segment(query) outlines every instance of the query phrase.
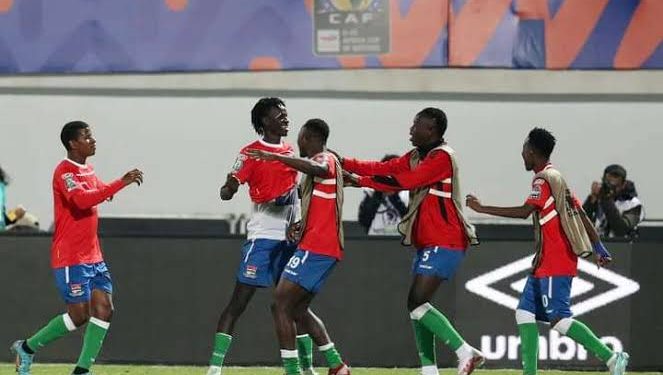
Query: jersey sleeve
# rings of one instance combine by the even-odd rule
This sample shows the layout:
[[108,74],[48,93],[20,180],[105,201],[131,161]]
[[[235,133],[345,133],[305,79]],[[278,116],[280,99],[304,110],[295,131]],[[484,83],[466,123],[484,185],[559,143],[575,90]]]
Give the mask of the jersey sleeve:
[[327,166],[327,174],[321,177],[328,179],[336,177],[336,164],[334,158],[324,153],[322,153],[313,157],[312,160],[316,162]]
[[250,158],[244,153],[243,149],[238,155],[232,168],[231,174],[242,184],[246,183],[250,178],[253,170],[255,166],[256,160]]
[[543,209],[544,205],[551,195],[550,187],[549,187],[547,182],[543,178],[539,178],[532,181],[531,191],[528,197],[525,202],[525,204],[532,206],[539,210]]
[[63,196],[66,201],[70,202],[77,208],[82,210],[91,208],[101,203],[112,196],[124,187],[123,182],[119,179],[109,184],[98,185],[96,189],[92,190],[85,190],[80,180],[76,177],[75,173],[69,172],[56,172],[54,184],[54,188]]
[[385,175],[391,175],[404,172],[409,170],[409,165],[410,153],[401,156],[384,162],[376,161],[367,161],[350,158],[343,158],[343,167],[346,171],[364,176]]

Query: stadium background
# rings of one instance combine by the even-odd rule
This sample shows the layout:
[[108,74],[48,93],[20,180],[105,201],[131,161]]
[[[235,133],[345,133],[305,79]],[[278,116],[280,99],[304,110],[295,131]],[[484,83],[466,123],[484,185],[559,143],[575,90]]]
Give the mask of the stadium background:
[[[632,352],[641,344],[633,359],[638,368],[661,368],[661,361],[647,351],[653,341],[639,342],[645,333],[663,333],[661,317],[651,316],[653,328],[641,333],[630,311],[659,311],[661,277],[652,269],[661,238],[656,219],[663,219],[659,149],[662,143],[663,91],[662,2],[655,0],[373,0],[356,12],[345,12],[352,2],[282,0],[226,1],[166,1],[0,0],[0,100],[2,111],[0,162],[13,177],[9,204],[24,203],[48,228],[52,216],[50,184],[52,169],[63,156],[57,137],[62,124],[75,118],[91,122],[98,141],[98,155],[92,161],[103,178],[112,178],[136,165],[146,172],[146,184],[101,209],[103,217],[205,219],[218,220],[249,211],[249,200],[242,196],[220,205],[216,193],[239,148],[253,138],[248,111],[258,97],[275,94],[285,99],[291,115],[291,143],[300,124],[310,117],[324,117],[332,127],[330,146],[343,153],[369,159],[408,149],[408,129],[414,114],[425,106],[439,106],[449,114],[448,140],[461,156],[463,191],[477,193],[487,201],[502,204],[519,203],[526,197],[530,176],[523,168],[519,153],[525,133],[535,124],[550,128],[560,141],[553,158],[579,196],[584,196],[605,165],[618,162],[626,166],[645,204],[648,221],[640,245],[614,244],[623,263],[616,264],[617,272],[640,283],[640,291],[587,314],[585,319],[606,333],[617,315],[629,322],[619,336]],[[159,229],[136,241],[115,233],[104,244],[119,285],[124,277],[133,295],[148,306],[167,306],[174,294],[177,303],[205,303],[210,317],[215,315],[230,288],[239,239],[226,240],[222,229],[208,239],[182,233],[182,239],[163,240]],[[32,311],[21,332],[3,322],[0,338],[5,343],[60,310],[46,264],[47,237],[15,237],[4,235],[0,238],[2,295],[8,305],[22,304],[21,312]],[[345,277],[358,281],[371,274],[376,278],[406,277],[408,258],[393,239],[386,244],[358,237],[349,247]],[[333,55],[334,41],[317,32],[324,20],[348,20],[348,15],[370,13],[387,22],[360,26],[361,32],[381,38],[383,44],[358,47],[389,49],[373,55]],[[487,261],[486,269],[469,262],[449,293],[463,295],[464,281],[525,256],[528,248],[527,235],[489,236],[471,262]],[[200,290],[191,295],[187,278],[164,289],[142,287],[152,273],[177,274],[179,267],[143,271],[158,260],[196,263],[201,250],[223,267],[200,275]],[[164,358],[138,351],[129,361],[204,363],[210,342],[199,342],[195,350]],[[391,308],[389,316],[402,318],[404,348],[412,345],[402,306],[404,284],[396,283],[383,302]],[[120,361],[126,358],[117,321],[101,360]],[[377,364],[407,366],[415,365],[414,348],[405,356],[365,354]],[[256,323],[266,339],[272,333],[269,318],[247,315],[238,337],[253,335],[248,327]],[[515,329],[507,309],[485,299],[477,300],[504,313],[497,335],[514,335]],[[318,302],[334,316],[349,313],[332,309],[331,296],[342,292],[340,276],[330,282],[329,298]],[[348,190],[344,220],[355,220],[361,191]],[[71,359],[78,341],[72,337],[60,351],[53,349],[51,360]],[[346,340],[361,343],[382,340],[360,332],[363,328],[349,326]],[[251,363],[248,351],[239,344],[229,355],[230,363]],[[277,363],[274,341],[265,339],[261,363]],[[389,249],[388,263],[375,263],[368,254],[385,246]],[[211,332],[212,325],[202,317],[196,324],[198,339]],[[494,254],[504,243],[513,243],[514,253],[502,259]],[[592,360],[557,361],[551,365],[597,366]],[[488,222],[492,234],[513,227],[511,222]],[[21,298],[26,292],[43,291],[49,297],[37,301]],[[158,245],[171,250],[158,254],[139,254]],[[463,301],[452,303],[441,298],[449,310],[462,309]],[[185,325],[180,313],[167,322]],[[484,324],[490,317],[466,313]],[[517,361],[495,362],[517,368]],[[375,333],[390,324],[378,321]],[[127,317],[125,331],[136,324]],[[485,217],[471,216],[476,222],[487,222]],[[18,314],[12,307],[1,314]]]

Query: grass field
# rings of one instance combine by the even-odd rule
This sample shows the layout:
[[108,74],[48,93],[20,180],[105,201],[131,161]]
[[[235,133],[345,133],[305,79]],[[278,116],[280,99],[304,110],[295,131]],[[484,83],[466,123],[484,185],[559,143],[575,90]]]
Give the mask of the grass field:
[[[99,365],[94,367],[94,375],[205,375],[206,367],[148,366],[129,365],[125,366],[107,365]],[[229,367],[224,370],[224,375],[280,375],[284,372],[279,368],[254,367],[250,368]],[[356,368],[352,370],[353,375],[415,375],[419,373],[416,369],[378,369]],[[69,365],[34,364],[32,375],[68,375],[73,367]],[[538,371],[543,375],[606,375],[608,372],[582,372],[560,371]],[[518,375],[522,372],[515,370],[478,370],[473,374],[480,375]],[[0,375],[8,375],[15,374],[13,364],[0,364]],[[445,369],[440,372],[445,375],[455,374],[455,369]],[[661,372],[641,372],[637,375],[661,375]],[[321,375],[326,375],[326,369],[318,369]]]

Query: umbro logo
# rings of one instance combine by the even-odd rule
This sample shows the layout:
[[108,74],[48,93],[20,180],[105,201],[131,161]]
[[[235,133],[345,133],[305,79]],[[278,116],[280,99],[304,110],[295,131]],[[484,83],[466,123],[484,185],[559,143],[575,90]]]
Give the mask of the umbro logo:
[[[583,314],[611,303],[635,293],[639,290],[640,286],[637,282],[608,269],[598,269],[596,265],[583,259],[578,259],[578,276],[574,278],[571,293],[571,309],[575,316]],[[491,301],[513,310],[517,308],[519,297],[525,285],[533,256],[523,258],[469,280],[465,285],[467,290]]]

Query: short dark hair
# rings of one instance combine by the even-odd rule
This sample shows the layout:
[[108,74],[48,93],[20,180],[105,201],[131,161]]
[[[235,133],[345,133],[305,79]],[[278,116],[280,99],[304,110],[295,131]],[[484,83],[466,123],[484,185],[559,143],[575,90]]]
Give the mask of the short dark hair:
[[624,180],[626,180],[627,174],[627,173],[626,169],[622,166],[618,164],[613,164],[608,166],[607,166],[604,171],[604,175],[608,174],[620,177]]
[[271,108],[285,106],[285,104],[283,100],[277,97],[264,97],[259,100],[254,106],[251,112],[251,121],[255,131],[259,134],[262,135],[264,131],[264,125],[261,119],[266,116]]
[[418,115],[434,120],[437,127],[438,132],[441,137],[445,134],[447,127],[447,118],[445,113],[441,109],[432,107],[427,107],[420,111]]
[[326,144],[329,136],[330,130],[328,124],[322,119],[315,118],[313,119],[309,119],[303,126],[306,130],[321,138],[323,144]]
[[61,141],[66,149],[70,151],[69,141],[74,140],[79,136],[79,130],[89,128],[88,124],[82,121],[73,121],[66,123],[63,127],[61,131],[60,137]]
[[540,155],[548,159],[552,153],[556,143],[556,138],[547,130],[543,128],[536,127],[529,132],[527,142],[530,146],[533,149]]

